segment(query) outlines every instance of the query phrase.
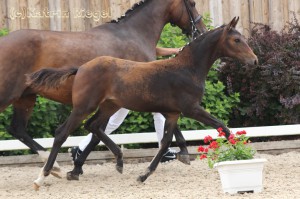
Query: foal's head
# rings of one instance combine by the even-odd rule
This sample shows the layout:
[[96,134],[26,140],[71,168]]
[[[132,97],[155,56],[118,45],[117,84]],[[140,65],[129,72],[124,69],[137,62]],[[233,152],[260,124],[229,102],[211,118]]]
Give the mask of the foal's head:
[[196,8],[196,4],[194,0],[164,0],[164,2],[170,1],[169,11],[170,13],[170,18],[171,24],[175,24],[181,28],[185,34],[194,38],[199,34],[207,31],[206,27],[202,20],[202,16],[200,15],[199,14]]
[[222,56],[225,56],[235,58],[245,63],[246,64],[254,65],[258,64],[258,60],[256,55],[254,54],[252,50],[248,45],[245,38],[235,29],[237,22],[238,24],[239,18],[234,17],[230,23],[222,28],[223,30],[221,37],[219,40],[218,45],[222,54]]

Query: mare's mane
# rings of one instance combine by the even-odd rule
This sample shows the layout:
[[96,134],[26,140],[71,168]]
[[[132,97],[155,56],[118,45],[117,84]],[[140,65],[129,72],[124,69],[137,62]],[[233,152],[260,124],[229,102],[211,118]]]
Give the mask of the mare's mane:
[[110,21],[109,23],[119,23],[120,21],[128,16],[130,16],[133,12],[135,10],[138,8],[140,8],[144,5],[146,4],[144,3],[151,1],[149,0],[141,0],[141,1],[136,3],[129,9],[125,12],[125,14],[115,20],[115,19]]

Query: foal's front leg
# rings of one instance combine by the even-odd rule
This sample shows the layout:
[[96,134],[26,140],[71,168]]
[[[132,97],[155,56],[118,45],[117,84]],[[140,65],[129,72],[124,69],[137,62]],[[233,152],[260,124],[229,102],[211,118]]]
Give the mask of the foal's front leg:
[[160,147],[158,152],[154,158],[152,160],[144,175],[140,175],[137,180],[140,182],[143,182],[154,172],[158,165],[164,153],[166,152],[172,141],[174,130],[175,129],[177,125],[177,121],[179,116],[179,114],[167,114],[169,115],[165,115],[166,119],[165,123],[164,132],[165,132],[163,138],[161,142],[161,147]]
[[203,109],[200,105],[197,104],[187,109],[183,112],[184,116],[191,118],[210,126],[216,129],[220,128],[221,127],[225,133],[226,135],[227,140],[230,135],[230,131],[226,125],[220,121]]
[[174,133],[176,140],[177,145],[179,146],[180,150],[177,155],[179,161],[185,164],[190,165],[190,159],[186,145],[186,143],[185,139],[182,134],[182,133],[179,128],[177,124],[175,130],[174,128]]
[[79,175],[84,173],[82,167],[88,156],[93,149],[99,144],[100,140],[94,133],[90,142],[82,152],[78,158],[74,161],[74,167],[72,171],[67,172],[67,179],[70,180],[79,180]]

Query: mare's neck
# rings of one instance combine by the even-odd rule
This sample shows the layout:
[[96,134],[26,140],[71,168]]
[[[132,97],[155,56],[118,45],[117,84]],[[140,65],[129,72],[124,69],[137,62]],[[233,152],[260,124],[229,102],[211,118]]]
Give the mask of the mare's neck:
[[121,19],[116,24],[120,30],[127,30],[129,35],[134,35],[136,40],[141,39],[145,45],[149,45],[154,48],[155,48],[164,27],[169,21],[169,7],[167,1],[147,0],[144,4],[139,7],[134,8],[128,15]]

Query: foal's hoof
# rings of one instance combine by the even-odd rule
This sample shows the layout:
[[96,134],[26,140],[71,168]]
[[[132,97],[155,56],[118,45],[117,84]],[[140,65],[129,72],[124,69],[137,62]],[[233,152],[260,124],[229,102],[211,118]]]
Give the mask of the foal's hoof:
[[147,176],[145,175],[140,175],[137,179],[138,182],[143,183],[147,178]]
[[69,181],[74,180],[79,180],[79,175],[77,174],[73,174],[71,170],[70,172],[67,172],[67,180],[71,180]]
[[190,165],[190,156],[187,154],[182,154],[178,153],[177,156],[178,156],[178,160],[181,162],[185,164]]
[[61,169],[57,167],[53,167],[50,172],[51,176],[52,174],[53,176],[61,179],[62,178]]
[[123,166],[116,165],[116,169],[121,175],[123,172]]

